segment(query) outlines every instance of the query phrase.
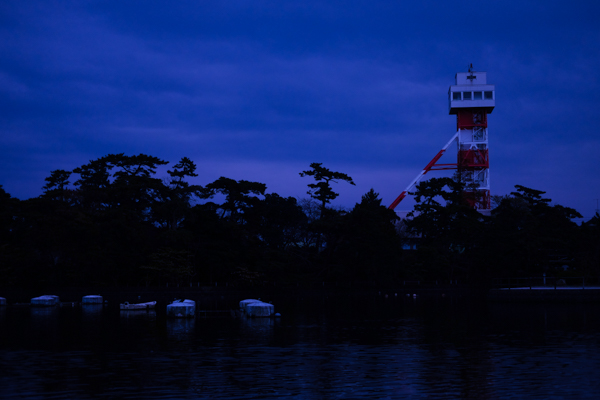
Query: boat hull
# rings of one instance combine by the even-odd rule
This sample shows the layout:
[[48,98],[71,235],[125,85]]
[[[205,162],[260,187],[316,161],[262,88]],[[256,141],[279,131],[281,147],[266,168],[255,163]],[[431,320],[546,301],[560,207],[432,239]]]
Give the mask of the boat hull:
[[120,304],[120,310],[127,311],[135,311],[150,310],[155,308],[156,302],[157,301],[152,301],[154,302],[138,303],[131,304],[127,302]]

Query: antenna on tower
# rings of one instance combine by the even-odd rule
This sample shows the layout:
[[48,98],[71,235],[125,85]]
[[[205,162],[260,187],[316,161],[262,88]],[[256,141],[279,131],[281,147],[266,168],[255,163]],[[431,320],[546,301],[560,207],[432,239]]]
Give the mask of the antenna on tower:
[[470,73],[474,72],[473,70],[473,66],[471,62],[468,67],[468,72]]

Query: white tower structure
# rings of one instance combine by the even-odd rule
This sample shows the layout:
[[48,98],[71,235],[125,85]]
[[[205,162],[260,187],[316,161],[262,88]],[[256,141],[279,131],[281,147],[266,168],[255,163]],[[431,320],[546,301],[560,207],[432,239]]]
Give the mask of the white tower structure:
[[[393,210],[427,172],[433,170],[458,169],[465,185],[464,195],[467,202],[477,210],[489,210],[491,206],[490,201],[489,152],[487,114],[491,113],[495,106],[495,86],[487,83],[487,73],[474,71],[471,65],[467,72],[460,72],[455,75],[455,85],[451,85],[448,92],[449,100],[449,115],[456,115],[457,121],[457,131],[451,139],[389,207]],[[436,164],[448,148],[456,140],[457,142],[457,162],[450,164]]]
[[474,72],[471,65],[467,73],[457,73],[455,77],[455,85],[450,86],[449,93],[449,114],[457,116],[458,151],[457,162],[457,168],[461,173],[466,184],[465,197],[471,206],[477,209],[490,210],[489,152],[487,114],[491,113],[495,106],[495,86],[487,84],[486,72]]

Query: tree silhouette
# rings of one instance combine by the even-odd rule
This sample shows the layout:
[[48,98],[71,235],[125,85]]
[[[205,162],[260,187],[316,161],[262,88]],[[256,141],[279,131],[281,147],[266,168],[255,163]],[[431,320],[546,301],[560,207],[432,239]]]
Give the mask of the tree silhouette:
[[311,170],[304,171],[300,173],[300,177],[312,176],[316,182],[316,183],[307,184],[310,189],[307,193],[314,199],[321,203],[321,217],[323,215],[326,205],[336,198],[340,195],[332,190],[331,183],[337,183],[337,181],[345,181],[352,185],[356,185],[351,177],[344,173],[332,171],[322,166],[322,163],[311,163],[310,166]]

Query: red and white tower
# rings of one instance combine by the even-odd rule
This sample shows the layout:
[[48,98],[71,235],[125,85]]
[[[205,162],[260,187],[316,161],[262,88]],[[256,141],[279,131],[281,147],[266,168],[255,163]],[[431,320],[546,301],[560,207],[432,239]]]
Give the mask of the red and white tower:
[[449,93],[449,114],[457,116],[457,133],[458,147],[457,168],[463,177],[466,186],[465,195],[470,205],[477,209],[484,210],[490,210],[489,154],[487,114],[493,111],[495,104],[495,85],[487,85],[486,72],[474,72],[471,65],[467,73],[457,73],[455,79],[455,85],[450,86]]
[[[457,116],[457,131],[453,137],[388,208],[394,209],[427,172],[434,170],[458,169],[465,185],[465,198],[472,207],[479,210],[490,210],[489,153],[487,115],[492,112],[495,106],[495,86],[487,84],[486,72],[473,71],[472,64],[467,73],[456,73],[455,84],[449,87],[449,114]],[[457,162],[449,164],[437,164],[437,162],[456,139],[457,143]]]

